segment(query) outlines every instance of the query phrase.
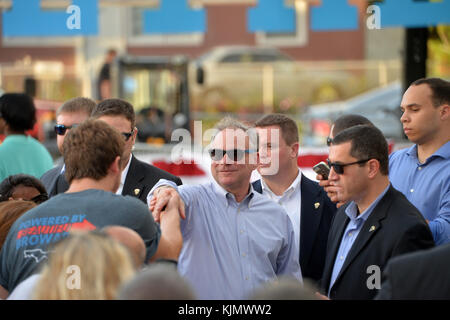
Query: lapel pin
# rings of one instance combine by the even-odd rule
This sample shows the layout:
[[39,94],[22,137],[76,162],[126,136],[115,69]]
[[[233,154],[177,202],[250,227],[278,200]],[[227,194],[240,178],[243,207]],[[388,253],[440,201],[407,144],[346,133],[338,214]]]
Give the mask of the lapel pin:
[[136,188],[138,189],[134,189],[134,192],[136,196],[140,193],[140,189]]
[[320,205],[319,201],[318,203],[317,201],[314,205],[315,209],[318,209]]
[[369,232],[371,232],[375,230],[377,228],[375,226],[371,226],[369,230]]

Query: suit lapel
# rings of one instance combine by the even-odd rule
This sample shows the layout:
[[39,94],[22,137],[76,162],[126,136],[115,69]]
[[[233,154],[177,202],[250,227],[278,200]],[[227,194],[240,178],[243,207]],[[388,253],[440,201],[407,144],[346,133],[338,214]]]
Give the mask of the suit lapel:
[[[59,193],[65,192],[68,188],[69,187],[67,181],[65,180],[64,173],[61,173],[62,167],[63,166],[58,166],[58,167],[54,169],[54,174],[51,181],[51,187],[47,190],[49,197],[55,196]],[[63,184],[64,181],[64,186]]]
[[344,232],[350,220],[345,213],[345,209],[347,205],[339,209],[334,218],[332,229],[329,234],[327,253],[326,263],[324,269],[322,280],[324,285],[326,285],[326,290],[328,290],[335,261],[340,245]]
[[350,265],[357,257],[371,239],[378,231],[382,227],[380,221],[385,218],[392,199],[391,195],[392,191],[392,185],[388,191],[385,195],[380,201],[374,209],[362,227],[346,258],[337,278],[336,279],[335,284],[340,277]]
[[122,191],[122,195],[128,195],[139,198],[142,192],[143,188],[142,181],[144,178],[144,172],[141,170],[139,170],[139,162],[132,154],[131,161]]
[[57,175],[56,173],[52,179],[51,186],[48,191],[48,196],[51,197],[56,195],[57,193],[57,185],[58,179],[60,175],[58,172]]
[[300,240],[300,254],[302,258],[303,265],[307,265],[309,260],[320,223],[322,215],[322,211],[324,206],[322,202],[317,199],[317,195],[320,190],[316,188],[312,181],[307,178],[302,174],[301,181],[301,207]]
[[68,190],[69,186],[69,185],[65,177],[64,173],[57,175],[56,184],[56,190],[58,194],[61,193],[63,193]]

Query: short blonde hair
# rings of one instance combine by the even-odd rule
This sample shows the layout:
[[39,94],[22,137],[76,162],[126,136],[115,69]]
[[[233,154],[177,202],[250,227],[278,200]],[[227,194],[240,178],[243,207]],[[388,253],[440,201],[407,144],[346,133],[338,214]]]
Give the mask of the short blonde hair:
[[[48,262],[43,269],[35,289],[33,298],[37,300],[111,300],[116,298],[118,288],[126,281],[133,277],[136,271],[131,257],[128,251],[123,245],[100,232],[77,231],[72,233],[66,238],[57,244],[50,256]],[[80,271],[80,288],[68,288],[68,278],[72,275],[68,271],[70,266],[78,266]]]

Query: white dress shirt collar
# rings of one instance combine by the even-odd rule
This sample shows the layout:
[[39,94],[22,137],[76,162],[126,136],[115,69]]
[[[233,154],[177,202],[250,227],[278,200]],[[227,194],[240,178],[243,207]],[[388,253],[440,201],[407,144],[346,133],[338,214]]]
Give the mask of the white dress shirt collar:
[[122,172],[121,177],[120,185],[117,191],[116,190],[116,194],[122,194],[123,189],[127,174],[131,163],[131,158],[132,160],[133,155],[130,155],[130,157],[126,166]]
[[288,197],[292,194],[298,189],[300,188],[301,181],[301,177],[302,175],[300,170],[299,168],[297,175],[297,176],[290,186],[284,191],[282,195],[278,196],[274,193],[272,191],[263,179],[261,177],[261,183],[262,189],[264,194],[266,194],[272,199],[279,199],[283,198]]

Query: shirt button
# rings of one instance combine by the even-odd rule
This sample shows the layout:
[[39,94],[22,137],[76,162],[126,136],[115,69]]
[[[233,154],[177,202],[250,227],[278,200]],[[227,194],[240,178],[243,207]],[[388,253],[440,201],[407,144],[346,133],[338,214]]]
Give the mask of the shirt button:
[[340,260],[343,260],[345,258],[342,256],[340,256]]
[[246,278],[245,276],[245,280],[249,280],[249,279],[248,275]]
[[243,253],[242,256],[245,257],[246,257],[246,253]]
[[422,170],[422,167],[418,167],[418,170]]
[[240,233],[243,234],[245,232],[242,230],[240,230]]
[[349,233],[350,238],[352,235],[352,233]]
[[410,192],[413,193],[414,191],[414,189],[410,189]]

